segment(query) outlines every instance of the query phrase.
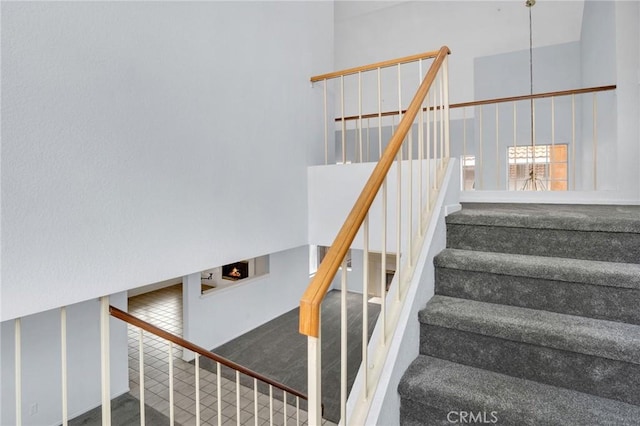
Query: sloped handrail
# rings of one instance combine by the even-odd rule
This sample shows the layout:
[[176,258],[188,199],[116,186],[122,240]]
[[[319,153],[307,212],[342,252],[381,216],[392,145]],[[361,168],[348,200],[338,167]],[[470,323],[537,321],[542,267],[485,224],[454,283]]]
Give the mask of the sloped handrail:
[[[438,50],[434,60],[405,113],[395,132],[339,232],[302,297],[300,303],[300,333],[312,337],[319,337],[319,324],[320,306],[346,254],[363,222],[395,159],[436,77],[438,72],[450,50],[446,45]],[[374,69],[380,65],[373,65]],[[327,78],[328,74],[320,79]]]
[[218,355],[180,337],[166,331],[113,306],[109,306],[109,311],[110,315],[132,325],[140,328],[159,337],[172,342],[220,364],[230,368],[248,376],[256,379],[304,400],[308,399],[306,395],[299,391],[285,385],[223,357]]

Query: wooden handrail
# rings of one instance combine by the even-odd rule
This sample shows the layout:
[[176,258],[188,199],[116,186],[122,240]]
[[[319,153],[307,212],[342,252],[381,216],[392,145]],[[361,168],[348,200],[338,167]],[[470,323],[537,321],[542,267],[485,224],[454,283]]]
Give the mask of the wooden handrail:
[[[450,104],[449,109],[477,106],[491,104],[510,102],[534,99],[565,96],[614,90],[618,87],[615,85],[607,85],[577,89],[572,89],[561,91],[539,93],[531,95],[525,95],[490,99],[460,103]],[[377,118],[380,116],[394,116],[399,114],[398,110],[393,110],[380,113],[374,113],[359,115],[348,116],[344,117],[345,122],[358,119]],[[344,119],[341,117],[337,117],[334,122],[339,122]],[[429,108],[430,110],[439,109],[439,106]],[[403,115],[406,111],[405,109],[402,113]],[[425,106],[424,111],[428,110]]]
[[172,342],[176,344],[201,355],[211,360],[219,363],[239,372],[273,386],[288,393],[307,400],[307,396],[296,390],[262,375],[234,362],[209,351],[182,338],[166,331],[115,307],[111,306],[109,308],[110,315],[132,325],[140,328],[161,338]]
[[353,74],[360,72],[369,71],[377,69],[416,61],[422,59],[427,59],[436,57],[440,51],[430,51],[419,54],[416,54],[391,60],[387,60],[371,64],[328,73],[311,77],[310,79],[311,83],[320,81]]
[[319,337],[319,320],[320,306],[336,273],[364,220],[408,132],[411,128],[417,114],[446,57],[450,52],[448,47],[444,46],[439,49],[433,62],[390,141],[343,225],[302,297],[300,303],[300,333],[308,336]]

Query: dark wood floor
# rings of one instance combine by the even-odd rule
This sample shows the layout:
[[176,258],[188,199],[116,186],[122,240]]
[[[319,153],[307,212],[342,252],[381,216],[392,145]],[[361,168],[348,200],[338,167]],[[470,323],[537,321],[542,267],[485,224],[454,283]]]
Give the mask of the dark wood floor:
[[[307,393],[307,338],[298,332],[299,309],[295,309],[213,350],[216,353],[286,385]],[[335,423],[339,422],[340,412],[340,291],[332,291],[327,294],[322,306],[322,390],[325,418]],[[347,295],[348,317],[348,390],[351,388],[361,362],[362,342],[362,294],[350,293]],[[369,303],[369,337],[380,312],[380,305]],[[201,363],[202,367],[213,370],[215,366],[203,359]],[[234,372],[228,371],[222,374],[233,377]],[[244,379],[248,386],[252,387],[253,383]]]

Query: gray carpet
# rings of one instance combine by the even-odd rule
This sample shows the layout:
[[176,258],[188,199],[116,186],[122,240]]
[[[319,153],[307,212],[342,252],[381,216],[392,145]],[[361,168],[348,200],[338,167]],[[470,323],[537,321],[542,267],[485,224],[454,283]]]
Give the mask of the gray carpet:
[[[140,424],[140,401],[129,393],[126,393],[116,398],[111,401],[111,426],[128,426]],[[102,425],[102,407],[100,406],[81,415],[69,421],[69,425],[74,426],[98,426]],[[169,425],[169,418],[165,416],[153,408],[146,405],[145,414],[146,425],[160,426]],[[175,426],[180,426],[178,422],[174,422]]]
[[640,206],[593,206],[489,204],[468,204],[460,211],[447,216],[447,248],[435,258],[435,295],[420,314],[420,355],[406,372],[400,384],[402,425],[445,425],[458,418],[449,416],[462,410],[499,425],[640,425],[640,314]]
[[[298,332],[299,310],[295,309],[211,351],[306,394],[307,390],[307,338]],[[340,416],[340,291],[332,291],[327,294],[322,306],[322,390],[325,418],[338,424]],[[348,389],[351,389],[361,361],[362,341],[362,294],[350,293],[347,295],[348,317]],[[380,310],[380,305],[369,303],[369,337],[372,332]],[[215,372],[215,364],[202,358],[201,367]],[[223,369],[223,376],[235,380],[235,372]],[[252,388],[253,384],[251,379],[244,377],[240,381]],[[281,393],[273,392],[277,398],[282,399]],[[288,399],[289,403],[295,404],[295,400]],[[301,408],[307,407],[302,402]],[[265,387],[259,390],[265,392]]]

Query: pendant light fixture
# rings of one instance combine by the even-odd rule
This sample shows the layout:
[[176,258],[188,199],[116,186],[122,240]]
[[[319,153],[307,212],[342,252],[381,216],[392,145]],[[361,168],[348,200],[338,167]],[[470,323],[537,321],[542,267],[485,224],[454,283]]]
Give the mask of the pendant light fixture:
[[[537,191],[546,189],[543,182],[536,177],[535,162],[535,144],[534,121],[534,101],[532,96],[530,99],[530,123],[531,127],[530,140],[532,163],[529,172],[529,177],[525,181],[522,190],[528,190]],[[530,95],[533,96],[533,57],[532,16],[531,10],[537,0],[526,0],[525,5],[528,9],[529,23],[529,66],[530,88]]]

